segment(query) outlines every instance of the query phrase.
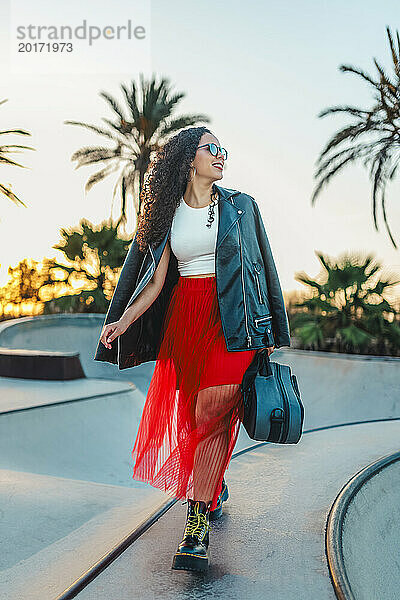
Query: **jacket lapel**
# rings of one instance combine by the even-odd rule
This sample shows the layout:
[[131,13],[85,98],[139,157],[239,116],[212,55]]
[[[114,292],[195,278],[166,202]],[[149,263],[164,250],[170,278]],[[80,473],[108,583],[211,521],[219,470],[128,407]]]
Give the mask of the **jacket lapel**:
[[219,211],[218,227],[216,245],[217,250],[230,230],[246,211],[243,210],[238,214],[238,208],[231,202],[230,197],[241,193],[235,190],[230,190],[217,186],[221,194],[221,201],[219,205]]

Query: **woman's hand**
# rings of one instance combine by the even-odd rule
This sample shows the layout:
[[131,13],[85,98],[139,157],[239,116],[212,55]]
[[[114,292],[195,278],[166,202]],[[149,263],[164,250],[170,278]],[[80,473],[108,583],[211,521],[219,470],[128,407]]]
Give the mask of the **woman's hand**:
[[110,349],[112,348],[111,343],[112,341],[125,332],[129,325],[126,321],[121,318],[121,319],[115,322],[105,325],[102,331],[101,335],[100,340],[106,348]]
[[257,352],[260,352],[266,349],[269,357],[271,355],[275,348],[274,344],[273,346],[259,349],[258,348]]

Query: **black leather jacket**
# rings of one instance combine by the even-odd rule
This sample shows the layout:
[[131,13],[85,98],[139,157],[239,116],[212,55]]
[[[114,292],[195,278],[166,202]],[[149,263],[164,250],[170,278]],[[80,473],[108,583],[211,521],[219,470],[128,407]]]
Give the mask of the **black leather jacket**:
[[[258,206],[253,197],[239,191],[217,186],[220,193],[219,218],[215,256],[215,270],[217,294],[223,331],[228,351],[254,350],[268,346],[290,346],[290,336],[288,320],[280,284],[269,242]],[[179,277],[176,258],[171,250],[168,269],[162,290],[150,307],[120,336],[113,341],[111,349],[107,349],[99,340],[94,360],[118,364],[120,369],[136,366],[144,362],[155,360],[160,346],[163,321],[173,288]],[[104,325],[118,320],[152,278],[160,260],[171,230],[170,226],[161,243],[149,246],[145,254],[139,251],[135,235],[126,257],[104,321]]]

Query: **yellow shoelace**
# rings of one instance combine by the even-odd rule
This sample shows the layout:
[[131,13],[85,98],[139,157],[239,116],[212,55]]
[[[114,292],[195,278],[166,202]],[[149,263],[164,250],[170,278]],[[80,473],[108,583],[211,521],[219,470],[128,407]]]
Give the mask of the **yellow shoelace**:
[[187,523],[184,535],[196,535],[196,531],[200,535],[203,526],[205,528],[204,532],[200,539],[203,539],[207,531],[211,530],[211,526],[207,520],[206,515],[198,511],[198,505],[195,505],[195,515],[189,515],[187,519]]

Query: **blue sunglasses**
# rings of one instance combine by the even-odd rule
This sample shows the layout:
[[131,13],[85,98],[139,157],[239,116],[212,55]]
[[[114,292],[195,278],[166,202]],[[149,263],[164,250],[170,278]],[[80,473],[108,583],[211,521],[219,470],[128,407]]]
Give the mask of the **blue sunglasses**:
[[198,146],[198,149],[204,147],[208,147],[209,152],[215,157],[218,155],[218,151],[220,151],[224,160],[228,160],[227,159],[228,154],[226,149],[221,147],[219,147],[214,143],[209,143]]

